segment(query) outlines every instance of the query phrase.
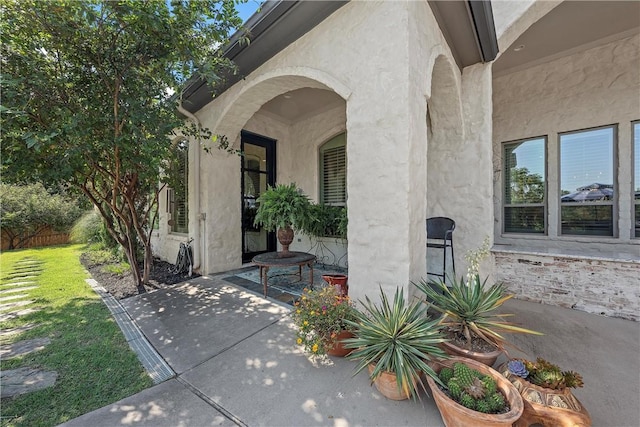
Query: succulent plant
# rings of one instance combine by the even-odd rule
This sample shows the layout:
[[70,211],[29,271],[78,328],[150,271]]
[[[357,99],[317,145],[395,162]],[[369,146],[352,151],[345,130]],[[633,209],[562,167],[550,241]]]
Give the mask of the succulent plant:
[[529,371],[526,368],[524,363],[520,360],[510,360],[507,365],[508,369],[512,374],[520,377],[525,378],[529,375]]
[[443,383],[446,384],[448,383],[450,379],[454,377],[454,370],[448,367],[443,367],[440,372],[439,376]]
[[[567,388],[577,388],[583,386],[583,380],[581,375],[573,371],[561,371],[557,365],[553,364],[542,358],[538,357],[535,362],[524,360],[514,360],[522,363],[526,371],[528,371],[528,376],[523,377],[532,383],[541,387],[560,390]],[[516,375],[511,369],[509,364],[509,371]]]
[[498,389],[495,380],[490,376],[486,376],[462,363],[456,361],[452,368],[442,368],[439,374],[439,378],[446,386],[452,399],[464,406],[470,409],[485,413],[497,413],[501,412],[505,409],[506,403],[504,397]]

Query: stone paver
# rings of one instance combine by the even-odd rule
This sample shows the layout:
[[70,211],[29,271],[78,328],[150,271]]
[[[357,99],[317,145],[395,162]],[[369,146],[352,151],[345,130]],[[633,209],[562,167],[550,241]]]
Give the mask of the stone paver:
[[24,287],[12,288],[4,289],[0,290],[0,294],[7,294],[12,293],[21,292],[34,289],[38,287],[39,286],[26,286]]
[[16,311],[1,314],[0,317],[0,322],[1,322],[14,319],[18,317],[24,316],[30,314],[40,311],[40,309],[30,308],[22,310]]
[[0,297],[0,303],[3,303],[7,301],[23,298],[28,297],[28,294],[16,294],[14,295],[9,295]]
[[25,367],[12,370],[5,370],[0,373],[0,380],[2,387],[0,390],[0,397],[4,398],[23,394],[53,386],[57,378],[57,372],[53,371],[47,371]]
[[35,301],[32,300],[27,300],[23,301],[18,301],[0,304],[0,310],[5,310],[14,308],[21,307],[31,304]]
[[15,357],[23,356],[30,353],[41,350],[47,345],[51,342],[49,338],[34,338],[36,339],[25,340],[16,342],[12,344],[4,345],[0,346],[0,358],[7,359]]
[[0,288],[4,288],[2,289],[9,287],[27,285],[36,285],[37,283],[38,282],[30,281],[18,281],[16,282],[10,282],[4,283],[0,285]]
[[30,323],[19,327],[3,329],[0,330],[0,338],[2,338],[10,336],[24,332],[34,328],[37,325]]

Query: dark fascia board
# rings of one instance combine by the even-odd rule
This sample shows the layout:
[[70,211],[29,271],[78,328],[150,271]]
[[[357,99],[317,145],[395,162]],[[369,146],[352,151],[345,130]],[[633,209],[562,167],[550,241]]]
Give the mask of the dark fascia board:
[[475,31],[476,38],[479,46],[482,58],[482,62],[489,62],[495,59],[498,53],[498,45],[493,16],[491,1],[469,0],[468,5]]
[[468,66],[481,62],[489,62],[497,56],[498,51],[497,38],[495,32],[491,2],[487,0],[453,1],[429,0],[428,2],[443,34],[451,50],[455,60],[460,70]]
[[241,30],[233,34],[229,42],[224,48],[224,56],[234,62],[237,67],[237,74],[230,76],[226,76],[224,84],[213,89],[200,78],[194,78],[188,82],[183,93],[183,107],[190,112],[194,113],[213,100],[214,96],[220,94],[256,69],[286,47],[309,31],[338,9],[347,3],[347,1],[288,1],[278,0],[264,2],[259,11],[250,17],[245,24],[250,41],[248,44],[242,41],[246,31]]

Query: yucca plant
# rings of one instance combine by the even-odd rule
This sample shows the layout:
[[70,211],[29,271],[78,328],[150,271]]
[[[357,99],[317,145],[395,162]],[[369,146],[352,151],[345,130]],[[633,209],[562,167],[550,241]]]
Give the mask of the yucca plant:
[[410,304],[406,304],[402,289],[396,289],[392,305],[380,287],[381,305],[376,305],[366,296],[366,302],[361,302],[365,311],[356,313],[357,321],[346,321],[355,327],[355,337],[344,341],[346,347],[355,349],[347,358],[359,361],[353,374],[355,375],[371,364],[376,365],[370,374],[372,382],[385,371],[395,374],[398,389],[414,397],[417,393],[417,381],[421,371],[439,383],[438,376],[426,362],[434,358],[448,358],[439,345],[445,340],[441,333],[441,327],[436,320],[430,320],[426,315],[426,310],[419,300],[415,300]]
[[442,314],[440,321],[442,325],[461,334],[465,337],[467,348],[471,348],[472,334],[504,351],[505,345],[509,343],[501,333],[506,332],[542,335],[542,333],[521,327],[511,322],[506,321],[505,318],[513,316],[512,314],[499,314],[495,311],[506,301],[513,297],[512,293],[506,296],[504,287],[500,282],[486,288],[486,278],[482,283],[478,274],[474,274],[467,283],[462,276],[459,280],[454,280],[450,287],[443,282],[427,282],[423,280],[413,284],[426,295],[427,304]]

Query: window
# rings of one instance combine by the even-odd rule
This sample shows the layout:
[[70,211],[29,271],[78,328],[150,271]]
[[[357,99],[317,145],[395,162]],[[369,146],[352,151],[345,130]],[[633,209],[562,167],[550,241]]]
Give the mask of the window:
[[504,172],[503,215],[504,233],[538,233],[542,234],[546,232],[545,219],[545,182],[546,178],[545,163],[546,137],[507,143],[503,145]]
[[559,135],[560,153],[560,207],[561,235],[589,235],[614,236],[614,198],[615,190],[614,163],[614,142],[616,134],[616,126],[598,128],[562,134]]
[[168,196],[168,210],[171,215],[170,227],[172,232],[179,233],[188,233],[188,141],[182,139],[175,147],[175,156],[172,168],[172,188],[169,189]]
[[346,163],[346,134],[344,133],[335,137],[328,141],[320,147],[320,197],[320,202],[324,204],[339,206],[345,206],[347,197],[346,190],[346,180],[347,176]]
[[640,122],[633,123],[634,157],[634,211],[635,237],[640,237]]

